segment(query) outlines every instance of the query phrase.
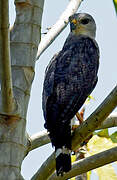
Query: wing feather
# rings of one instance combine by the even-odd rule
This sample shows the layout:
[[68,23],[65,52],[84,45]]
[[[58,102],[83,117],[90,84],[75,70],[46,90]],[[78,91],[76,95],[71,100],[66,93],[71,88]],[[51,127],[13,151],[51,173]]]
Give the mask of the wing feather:
[[69,121],[81,107],[89,94],[91,93],[95,86],[97,82],[97,74],[99,63],[99,50],[95,40],[90,39],[92,38],[81,36],[77,38],[73,36],[70,35],[67,39],[63,48],[57,55],[55,55],[46,71],[43,94],[43,107],[45,119],[46,120],[53,116],[56,121]]

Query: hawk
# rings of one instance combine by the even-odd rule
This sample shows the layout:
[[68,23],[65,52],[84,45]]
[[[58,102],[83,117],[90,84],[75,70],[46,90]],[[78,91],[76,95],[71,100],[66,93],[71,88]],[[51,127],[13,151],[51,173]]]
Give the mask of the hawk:
[[62,49],[59,53],[55,54],[46,69],[44,82],[43,89],[42,106],[44,115],[45,123],[45,127],[48,131],[52,144],[55,148],[56,168],[57,175],[63,175],[64,172],[68,172],[71,168],[71,158],[70,154],[71,150],[71,125],[70,127],[71,120],[75,115],[84,103],[87,97],[88,97],[95,87],[98,79],[97,75],[99,63],[99,49],[97,44],[95,40],[96,29],[96,25],[94,20],[92,16],[88,14],[84,13],[78,13],[73,15],[69,18],[70,24],[70,33],[67,38],[64,44]]

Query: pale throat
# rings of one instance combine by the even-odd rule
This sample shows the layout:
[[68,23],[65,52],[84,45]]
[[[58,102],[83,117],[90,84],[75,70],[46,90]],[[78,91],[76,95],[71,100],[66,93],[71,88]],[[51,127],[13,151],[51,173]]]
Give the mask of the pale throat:
[[72,31],[73,34],[78,36],[79,35],[84,35],[89,37],[95,39],[96,34],[95,31],[91,30],[81,29],[79,28]]

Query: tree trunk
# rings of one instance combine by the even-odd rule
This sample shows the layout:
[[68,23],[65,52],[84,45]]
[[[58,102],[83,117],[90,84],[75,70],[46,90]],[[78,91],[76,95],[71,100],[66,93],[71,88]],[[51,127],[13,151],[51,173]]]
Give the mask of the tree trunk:
[[10,114],[5,114],[2,110],[1,97],[0,93],[0,180],[14,180],[19,179],[17,180],[23,179],[20,172],[22,162],[25,157],[27,153],[27,148],[26,125],[26,117],[28,105],[30,94],[31,85],[34,77],[34,73],[35,59],[39,42],[40,42],[41,22],[44,0],[15,0],[16,10],[16,18],[15,23],[10,35],[11,45],[11,60],[12,70],[13,88],[13,92],[15,100],[15,111]]

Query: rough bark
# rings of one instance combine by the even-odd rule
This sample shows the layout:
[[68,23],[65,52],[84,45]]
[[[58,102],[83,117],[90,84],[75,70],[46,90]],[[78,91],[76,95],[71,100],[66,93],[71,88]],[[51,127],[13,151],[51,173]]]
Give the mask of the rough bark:
[[[2,113],[1,108],[2,105],[0,104],[0,179],[4,180],[8,179],[9,180],[23,179],[20,173],[21,167],[22,162],[27,153],[27,140],[25,126],[26,128],[26,118],[28,103],[29,102],[31,85],[34,77],[34,72],[35,60],[38,46],[40,39],[41,20],[42,16],[44,0],[15,0],[16,10],[16,18],[15,23],[10,35],[11,44],[11,61],[12,69],[13,91],[16,104],[16,107],[14,111],[11,115],[7,115]],[[0,101],[1,103],[1,95],[0,97]]]

